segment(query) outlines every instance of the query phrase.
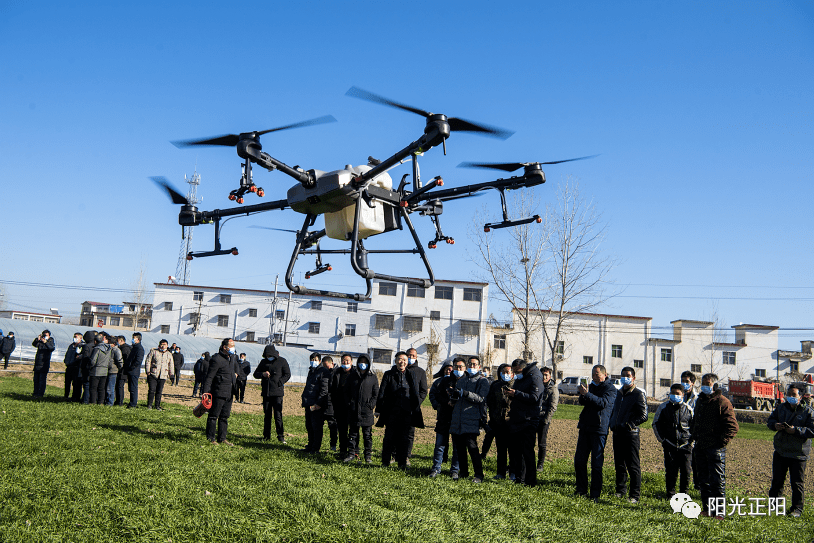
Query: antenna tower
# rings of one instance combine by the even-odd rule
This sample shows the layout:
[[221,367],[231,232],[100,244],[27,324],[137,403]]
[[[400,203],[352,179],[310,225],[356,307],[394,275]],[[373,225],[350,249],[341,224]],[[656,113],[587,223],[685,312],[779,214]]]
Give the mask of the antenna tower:
[[[178,284],[186,285],[189,284],[189,279],[191,263],[187,258],[190,248],[193,235],[193,227],[184,227],[183,232],[184,236],[181,244],[175,277]],[[187,200],[190,204],[197,205],[202,199],[198,199],[196,195],[198,186],[200,183],[200,176],[197,172],[197,167],[195,171],[189,179],[185,174],[185,181],[190,187],[187,194]]]

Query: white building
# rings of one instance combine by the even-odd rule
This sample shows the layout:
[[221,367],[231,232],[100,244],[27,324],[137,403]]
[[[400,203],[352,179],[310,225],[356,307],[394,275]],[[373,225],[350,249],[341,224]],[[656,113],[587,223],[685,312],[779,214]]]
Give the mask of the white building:
[[55,312],[48,314],[44,314],[21,310],[4,310],[0,312],[0,318],[5,318],[17,320],[57,324],[61,322],[61,315]]
[[[789,362],[778,363],[778,327],[746,324],[734,326],[734,342],[727,341],[727,332],[716,328],[712,322],[685,320],[672,321],[672,337],[657,337],[653,335],[652,318],[646,317],[585,313],[572,314],[565,323],[556,353],[552,353],[545,338],[540,319],[545,315],[548,330],[552,330],[556,317],[546,312],[535,311],[536,319],[532,319],[533,330],[530,348],[535,359],[544,360],[544,365],[551,366],[553,355],[558,357],[558,379],[570,376],[589,376],[593,365],[598,364],[604,365],[611,376],[618,377],[625,366],[633,367],[636,371],[638,386],[646,390],[649,396],[660,398],[667,394],[672,383],[679,382],[681,373],[687,369],[699,374],[715,372],[724,383],[729,379],[780,378],[788,371]],[[505,358],[509,360],[522,355],[522,328],[517,314],[513,311],[513,328],[508,331],[490,327],[488,339],[495,346],[502,343],[506,348]]]
[[430,360],[434,365],[457,354],[479,354],[483,348],[488,283],[439,280],[429,289],[375,279],[371,300],[359,302],[323,296],[303,296],[271,291],[155,283],[151,331],[169,334],[188,334],[216,338],[232,337],[237,341],[266,343],[272,341],[278,344],[300,346],[322,353],[366,353],[380,370],[390,366],[394,353],[415,347],[423,364]]

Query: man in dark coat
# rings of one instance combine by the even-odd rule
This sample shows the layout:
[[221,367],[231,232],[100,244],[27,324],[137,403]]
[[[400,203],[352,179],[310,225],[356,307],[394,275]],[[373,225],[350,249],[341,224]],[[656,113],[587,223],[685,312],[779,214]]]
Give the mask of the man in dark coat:
[[180,373],[182,368],[184,364],[184,357],[181,352],[181,348],[174,344],[173,343],[174,349],[172,352],[173,363],[174,369],[174,379],[171,379],[171,383],[175,386],[179,386]]
[[477,357],[471,356],[467,363],[466,375],[458,378],[455,389],[452,394],[452,400],[454,404],[450,428],[450,433],[459,453],[460,475],[465,479],[469,476],[467,452],[472,461],[474,474],[473,483],[482,483],[484,476],[480,452],[478,448],[477,439],[481,429],[486,424],[486,397],[489,391],[490,383],[480,371],[480,361]]
[[641,473],[639,457],[640,443],[639,426],[648,420],[649,416],[644,392],[635,386],[635,369],[631,367],[624,367],[621,371],[622,388],[617,393],[612,410],[609,425],[610,430],[613,431],[613,447],[616,478],[616,498],[624,498],[627,490],[628,474],[630,478],[630,485],[628,497],[628,501],[633,504],[637,504],[640,498],[641,482]]
[[236,383],[235,396],[235,400],[240,403],[244,403],[245,392],[248,376],[251,375],[251,367],[248,361],[245,353],[241,353],[238,362],[238,375]]
[[81,402],[88,405],[90,396],[90,385],[91,359],[95,345],[96,331],[89,330],[84,333],[83,338],[85,346],[80,356],[79,364],[80,366],[80,374],[82,381],[82,391]]
[[218,353],[211,358],[210,365],[203,387],[203,394],[209,393],[212,397],[212,406],[209,411],[207,420],[206,433],[207,438],[212,444],[221,443],[230,446],[234,445],[227,440],[228,421],[231,411],[233,399],[233,392],[238,372],[238,365],[233,339],[223,339]]
[[603,482],[604,451],[606,443],[611,413],[617,393],[616,389],[607,378],[607,371],[603,365],[595,365],[592,369],[592,383],[586,388],[584,384],[578,386],[579,404],[584,406],[579,417],[578,427],[579,433],[574,458],[574,463],[576,479],[575,495],[588,496],[588,489],[587,463],[590,455],[591,461],[591,470],[590,499],[598,502]]
[[345,388],[352,369],[352,357],[345,353],[342,357],[340,365],[332,371],[329,386],[329,392],[331,399],[338,436],[339,448],[337,458],[346,459],[348,455],[349,435],[349,406],[346,400],[345,393]]
[[332,358],[328,356],[323,357],[321,362],[317,353],[313,353],[310,358],[310,368],[306,379],[306,383],[301,397],[302,401],[302,406],[305,410],[305,421],[308,434],[308,443],[302,452],[309,453],[316,453],[320,451],[323,437],[324,425],[328,416],[332,416],[332,409],[329,392],[330,369],[326,366],[332,363]]
[[[450,437],[450,428],[453,406],[451,395],[454,390],[458,375],[464,376],[465,370],[465,360],[461,357],[456,357],[453,362],[445,361],[439,371],[432,377],[436,378],[430,389],[429,396],[431,404],[436,413],[436,424],[435,428],[436,438],[433,457],[433,463],[429,478],[436,478],[440,473],[443,462],[447,460]],[[456,480],[459,475],[458,451],[453,441],[452,453],[450,467],[450,473]]]
[[[414,381],[418,383],[418,389],[420,402],[422,405],[428,393],[428,387],[426,371],[419,366],[417,352],[415,348],[409,348],[406,352],[408,359],[408,371],[412,372]],[[415,432],[415,427],[411,427],[409,433],[409,441],[407,461],[409,467],[414,444]]]
[[552,418],[558,407],[559,395],[559,391],[552,376],[552,369],[548,367],[542,367],[543,385],[544,385],[542,397],[540,417],[537,430],[538,459],[537,464],[537,472],[543,471],[547,447],[547,442],[548,434]]
[[356,366],[350,370],[344,389],[344,396],[348,414],[349,433],[348,454],[344,461],[350,462],[359,458],[359,433],[361,427],[364,443],[364,459],[367,464],[372,464],[372,427],[374,423],[374,412],[378,396],[379,386],[377,377],[370,369],[370,362],[367,356],[359,355]]
[[130,401],[127,408],[136,408],[138,397],[138,382],[145,353],[141,342],[142,336],[140,332],[136,332],[132,334],[132,343],[130,351],[125,361],[124,372],[127,378]]
[[514,387],[514,376],[511,365],[503,363],[498,368],[498,379],[492,382],[487,397],[487,406],[489,417],[488,423],[492,433],[495,437],[497,453],[496,480],[505,479],[507,470],[509,441],[510,436],[509,415],[512,399],[508,394],[508,390]]
[[273,415],[277,439],[281,444],[286,444],[283,422],[282,412],[284,392],[284,385],[290,380],[291,376],[289,364],[285,358],[281,357],[274,345],[267,345],[264,350],[263,356],[254,373],[254,377],[261,380],[261,394],[263,401],[264,418],[263,439],[269,440],[271,436],[271,421]]
[[128,345],[124,336],[121,335],[116,338],[119,349],[122,355],[123,365],[122,369],[118,372],[115,390],[115,399],[114,404],[119,406],[123,405],[124,399],[124,386],[127,380],[127,376],[124,364],[127,360],[132,349],[132,345]]
[[388,467],[395,448],[395,456],[399,469],[408,470],[407,458],[409,447],[409,427],[423,428],[424,424],[420,406],[419,383],[415,380],[414,373],[407,371],[407,356],[405,352],[398,352],[395,357],[395,365],[384,374],[377,399],[376,412],[380,414],[376,427],[385,427],[385,435],[383,439],[382,456],[383,466]]
[[199,389],[202,389],[203,381],[208,371],[210,358],[209,352],[204,352],[194,365],[193,370],[195,381],[192,396],[197,398]]
[[691,469],[692,440],[690,429],[693,416],[693,410],[685,400],[685,390],[682,383],[676,383],[671,386],[669,399],[658,407],[654,415],[652,428],[656,438],[662,445],[664,453],[665,481],[667,498],[671,499],[676,493],[676,481],[679,480],[679,493],[688,494]]
[[34,364],[34,390],[32,396],[35,398],[42,398],[45,392],[47,380],[47,376],[50,369],[50,361],[52,353],[55,349],[55,343],[49,330],[45,330],[35,338],[31,345],[37,348]]
[[63,361],[65,365],[65,386],[64,399],[67,400],[71,397],[71,388],[73,385],[73,397],[79,397],[81,394],[81,381],[79,363],[82,350],[84,346],[81,333],[78,332],[73,335],[73,341],[66,349]]
[[537,473],[535,467],[535,454],[534,449],[536,433],[539,423],[541,405],[544,386],[541,372],[536,363],[528,364],[524,359],[515,359],[512,363],[512,372],[514,376],[514,385],[505,392],[511,399],[511,407],[509,415],[509,459],[511,463],[510,470],[515,476],[515,483],[530,486],[535,486],[537,481]]
[[4,369],[8,369],[9,359],[16,346],[16,342],[14,332],[9,331],[6,337],[0,338],[0,357],[4,362]]
[[[726,447],[738,432],[739,428],[731,402],[723,396],[718,384],[718,375],[709,372],[701,377],[701,392],[696,403],[691,430],[695,446],[693,453],[695,458],[694,466],[697,471],[697,482],[701,497],[702,516],[712,516],[709,507],[710,498],[725,498],[725,475]],[[722,514],[716,510],[714,516],[724,518]]]

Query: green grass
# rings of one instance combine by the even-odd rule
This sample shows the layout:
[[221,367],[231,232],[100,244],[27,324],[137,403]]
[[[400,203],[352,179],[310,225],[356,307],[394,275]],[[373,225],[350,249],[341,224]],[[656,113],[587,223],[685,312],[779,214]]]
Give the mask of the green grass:
[[[292,449],[305,445],[303,418],[286,418],[290,448],[260,443],[262,415],[234,414],[230,420],[230,439],[239,446],[232,448],[208,445],[203,434],[205,418],[195,419],[190,409],[165,403],[166,411],[160,412],[61,403],[56,388],[49,388],[45,401],[30,400],[31,381],[7,376],[0,383],[0,428],[3,436],[0,451],[0,540],[5,542],[68,541],[85,542],[125,541],[198,542],[243,541],[559,541],[563,542],[660,541],[800,541],[800,527],[813,520],[810,511],[797,521],[777,517],[731,518],[721,522],[704,519],[691,520],[672,513],[667,502],[657,497],[665,483],[659,474],[644,474],[642,504],[636,507],[609,497],[599,504],[573,498],[573,467],[569,461],[556,461],[536,489],[521,488],[504,481],[476,485],[443,477],[431,480],[423,476],[430,465],[431,446],[417,446],[413,458],[414,474],[407,476],[395,470],[343,464],[328,456],[302,457]],[[613,467],[605,472],[605,496],[612,495]],[[487,476],[494,473],[494,458],[486,461]],[[571,405],[557,414],[569,418]],[[377,451],[382,430],[376,430]]]

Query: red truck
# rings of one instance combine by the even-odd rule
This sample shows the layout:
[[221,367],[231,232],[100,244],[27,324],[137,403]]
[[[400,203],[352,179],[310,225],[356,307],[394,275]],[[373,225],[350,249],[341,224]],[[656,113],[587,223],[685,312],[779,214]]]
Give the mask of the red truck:
[[776,405],[780,403],[784,397],[782,386],[775,382],[765,382],[749,380],[740,381],[729,379],[729,393],[731,401],[734,407],[742,409],[747,408],[762,411],[772,411]]

